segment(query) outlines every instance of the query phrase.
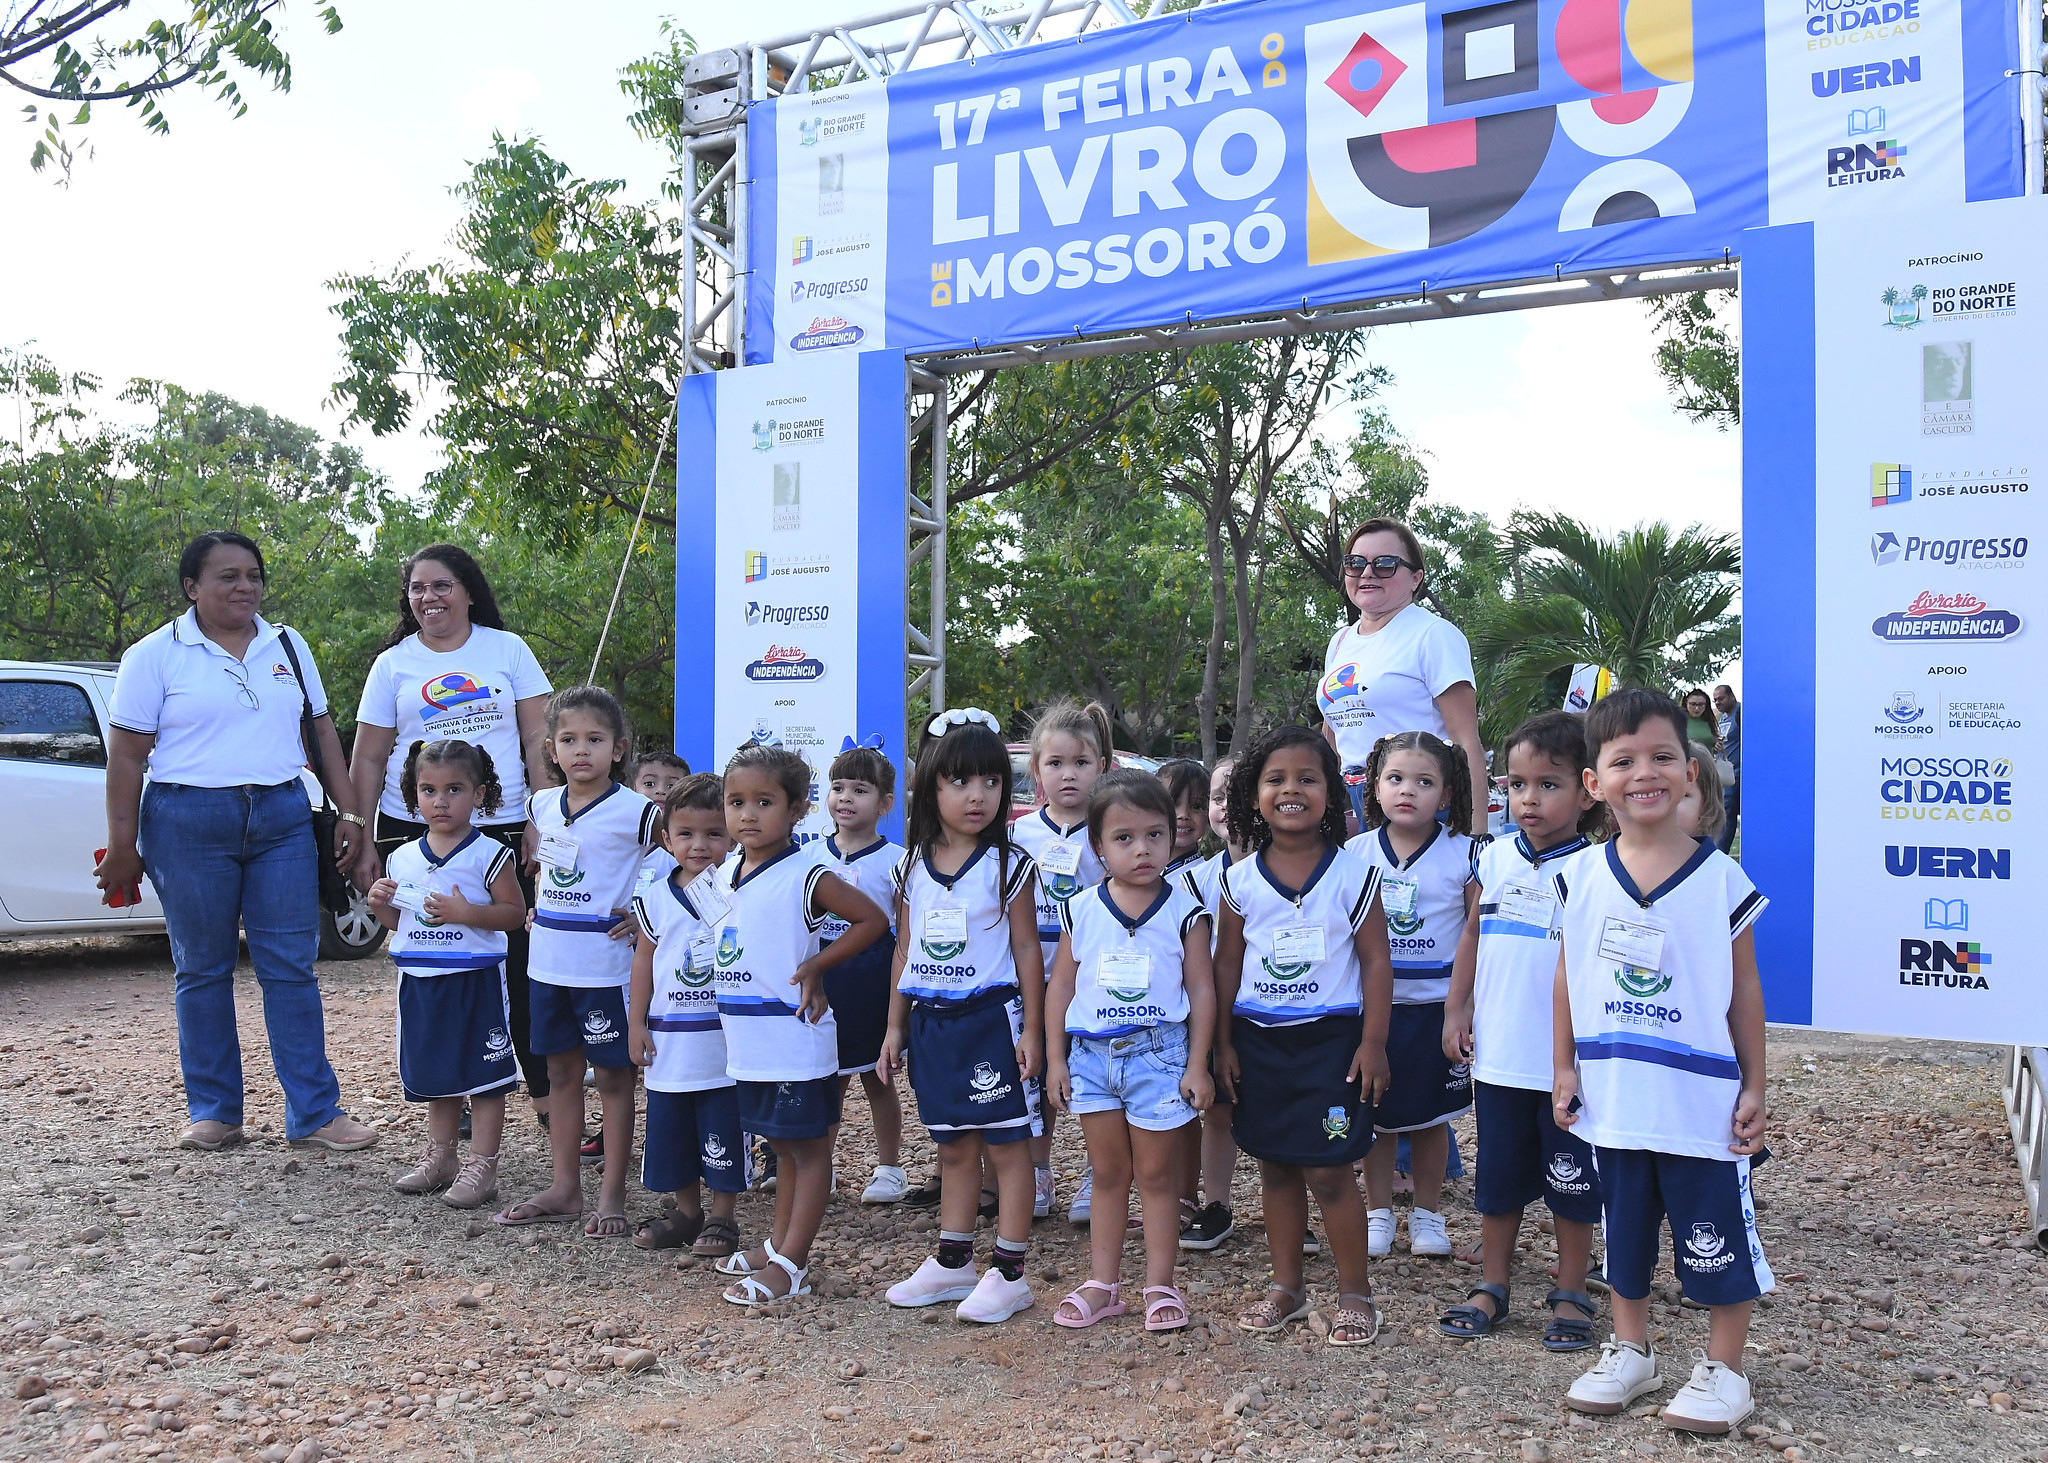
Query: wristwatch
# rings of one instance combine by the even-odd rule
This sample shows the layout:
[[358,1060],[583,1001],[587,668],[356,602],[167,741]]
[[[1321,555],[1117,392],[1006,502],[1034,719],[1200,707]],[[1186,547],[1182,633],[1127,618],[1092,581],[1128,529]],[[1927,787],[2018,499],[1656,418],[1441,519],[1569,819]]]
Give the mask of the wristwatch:
[[354,812],[342,812],[338,814],[338,820],[352,824],[359,828],[367,829],[367,823],[364,817]]

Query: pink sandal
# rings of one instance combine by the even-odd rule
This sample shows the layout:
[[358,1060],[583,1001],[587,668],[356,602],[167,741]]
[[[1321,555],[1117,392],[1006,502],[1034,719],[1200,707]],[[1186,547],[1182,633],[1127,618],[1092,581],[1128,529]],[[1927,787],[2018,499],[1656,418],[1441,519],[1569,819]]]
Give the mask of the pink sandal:
[[[1058,1304],[1053,1318],[1056,1325],[1070,1329],[1086,1329],[1105,1319],[1126,1314],[1128,1308],[1119,1300],[1120,1282],[1107,1284],[1090,1279],[1083,1282]],[[1092,1311],[1083,1293],[1090,1290],[1101,1291],[1110,1297],[1109,1302]],[[1070,1305],[1081,1319],[1069,1319],[1065,1313]]]
[[[1163,1332],[1183,1329],[1189,1322],[1189,1313],[1182,1294],[1175,1286],[1145,1286],[1143,1296],[1147,1298],[1144,1315],[1144,1327],[1149,1332]],[[1178,1310],[1177,1318],[1164,1321],[1157,1320],[1156,1315],[1163,1310]]]

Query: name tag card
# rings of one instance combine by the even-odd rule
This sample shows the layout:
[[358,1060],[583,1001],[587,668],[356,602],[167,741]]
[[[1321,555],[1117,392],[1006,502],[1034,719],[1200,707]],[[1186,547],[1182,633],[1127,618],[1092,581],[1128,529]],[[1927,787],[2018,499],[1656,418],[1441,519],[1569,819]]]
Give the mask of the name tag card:
[[581,846],[577,840],[558,833],[543,833],[540,840],[537,856],[539,862],[545,867],[570,873],[576,869]]
[[1150,994],[1151,954],[1145,951],[1118,953],[1105,953],[1100,957],[1098,974],[1100,983],[1104,989],[1127,998]]
[[731,907],[731,896],[718,878],[715,870],[707,869],[687,885],[684,891],[704,922],[712,924],[719,922]]
[[1656,925],[1608,917],[1603,924],[1600,951],[1602,957],[1646,971],[1653,972],[1660,970],[1665,931]]
[[1306,923],[1283,926],[1275,931],[1273,939],[1273,957],[1278,963],[1286,965],[1318,964],[1326,958],[1326,930],[1320,925]]
[[402,881],[393,892],[390,902],[393,907],[410,912],[423,918],[426,914],[425,900],[430,893],[436,892],[431,886]]
[[1402,918],[1415,918],[1419,901],[1419,885],[1411,880],[1392,877],[1385,877],[1382,882],[1381,893],[1384,911],[1389,917]]
[[1555,905],[1554,896],[1542,890],[1519,884],[1509,884],[1502,889],[1498,901],[1499,911],[1508,919],[1548,928],[1554,919]]
[[1080,866],[1081,851],[1078,844],[1059,842],[1047,845],[1038,856],[1038,862],[1042,870],[1052,875],[1070,877],[1076,875]]
[[924,939],[944,943],[964,943],[967,938],[966,909],[959,907],[940,907],[929,910],[924,917]]

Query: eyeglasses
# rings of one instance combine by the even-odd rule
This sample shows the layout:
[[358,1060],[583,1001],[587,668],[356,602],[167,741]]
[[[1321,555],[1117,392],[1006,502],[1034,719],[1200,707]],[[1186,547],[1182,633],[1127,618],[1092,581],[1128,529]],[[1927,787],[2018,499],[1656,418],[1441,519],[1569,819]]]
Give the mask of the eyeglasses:
[[446,597],[459,587],[457,581],[449,579],[439,579],[429,582],[414,582],[409,584],[406,591],[409,598],[418,599],[431,595],[439,597]]
[[1400,555],[1385,555],[1370,557],[1355,555],[1345,555],[1341,561],[1344,574],[1358,578],[1369,573],[1374,578],[1387,579],[1403,568],[1420,573],[1424,566],[1407,560]]
[[244,670],[234,666],[227,666],[222,669],[237,685],[237,701],[248,709],[260,711],[260,702],[247,679]]

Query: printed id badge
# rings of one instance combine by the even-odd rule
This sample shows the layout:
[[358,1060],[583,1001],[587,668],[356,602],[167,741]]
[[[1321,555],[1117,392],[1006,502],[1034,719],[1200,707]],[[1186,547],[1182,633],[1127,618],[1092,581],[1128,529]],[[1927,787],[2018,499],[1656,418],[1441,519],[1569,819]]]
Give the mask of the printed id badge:
[[1599,949],[1602,957],[1647,972],[1660,970],[1665,931],[1657,925],[1608,917],[1604,921]]
[[576,869],[580,852],[580,841],[558,833],[543,833],[540,839],[537,857],[540,864],[552,870],[572,872]]
[[408,882],[398,883],[389,900],[392,907],[410,912],[420,918],[426,918],[425,898],[434,891],[430,886]]
[[1100,956],[1098,971],[1099,981],[1105,991],[1125,1001],[1136,1001],[1149,996],[1152,959],[1149,951],[1105,953]]
[[1077,875],[1080,865],[1081,850],[1078,845],[1062,841],[1047,845],[1039,854],[1037,860],[1042,870],[1056,877],[1072,877]]
[[1419,886],[1415,881],[1390,876],[1383,879],[1381,887],[1381,895],[1384,911],[1390,920],[1416,920],[1419,901]]
[[1326,931],[1322,925],[1302,923],[1282,926],[1275,930],[1273,938],[1273,959],[1281,965],[1312,965],[1320,963],[1326,958]]
[[684,892],[704,923],[715,925],[722,921],[732,902],[729,894],[717,877],[715,869],[706,869],[686,886]]
[[1498,907],[1501,914],[1510,920],[1546,928],[1552,923],[1555,909],[1555,897],[1544,890],[1521,884],[1511,883],[1502,888],[1498,901]]
[[962,907],[936,907],[926,912],[923,922],[923,938],[928,942],[941,945],[964,945],[967,939],[967,911]]

